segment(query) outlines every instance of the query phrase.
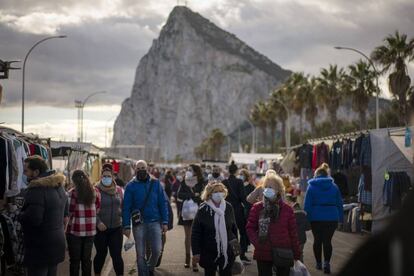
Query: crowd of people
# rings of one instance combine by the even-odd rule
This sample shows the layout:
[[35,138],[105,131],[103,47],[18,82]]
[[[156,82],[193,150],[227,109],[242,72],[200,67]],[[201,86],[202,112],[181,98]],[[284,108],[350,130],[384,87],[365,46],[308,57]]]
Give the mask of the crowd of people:
[[[340,191],[329,176],[329,167],[325,164],[316,170],[314,178],[309,181],[309,187],[303,207],[296,201],[297,191],[289,176],[279,174],[270,168],[263,176],[253,174],[246,168],[239,168],[233,162],[226,170],[216,166],[203,166],[193,164],[177,169],[159,169],[142,161],[136,162],[136,176],[123,187],[119,186],[111,164],[103,164],[101,171],[101,181],[92,184],[89,177],[83,170],[74,171],[71,175],[70,187],[65,186],[65,176],[48,169],[46,162],[39,156],[31,156],[24,161],[24,173],[28,181],[28,187],[24,195],[25,200],[20,219],[23,228],[25,250],[24,261],[29,276],[54,276],[57,272],[57,265],[64,261],[66,246],[68,250],[71,276],[100,275],[109,252],[116,275],[124,275],[124,262],[122,256],[124,237],[134,240],[137,259],[137,271],[140,276],[154,275],[155,268],[160,265],[166,239],[166,234],[173,226],[172,201],[177,207],[178,225],[183,226],[185,254],[183,258],[185,268],[198,272],[200,265],[206,275],[232,275],[243,266],[253,264],[246,254],[252,244],[259,276],[271,276],[275,270],[278,276],[289,275],[291,267],[298,261],[303,261],[303,251],[306,240],[306,231],[312,230],[314,237],[315,266],[329,275],[332,252],[332,237],[343,214]],[[93,246],[97,252],[92,260]]]

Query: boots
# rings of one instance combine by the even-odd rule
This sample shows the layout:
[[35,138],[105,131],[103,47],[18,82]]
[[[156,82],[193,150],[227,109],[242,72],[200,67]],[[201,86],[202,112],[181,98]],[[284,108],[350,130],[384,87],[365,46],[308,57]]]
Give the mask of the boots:
[[331,270],[330,263],[326,262],[324,264],[324,273],[327,274],[331,274]]
[[194,272],[199,272],[198,264],[193,261],[192,263],[193,271]]

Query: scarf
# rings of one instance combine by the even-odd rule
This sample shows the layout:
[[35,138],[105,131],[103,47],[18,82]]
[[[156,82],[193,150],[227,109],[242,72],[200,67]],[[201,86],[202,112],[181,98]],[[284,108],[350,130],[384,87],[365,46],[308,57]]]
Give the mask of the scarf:
[[225,268],[228,264],[228,257],[227,253],[228,245],[228,240],[226,224],[225,218],[226,202],[227,201],[223,200],[222,201],[219,208],[217,208],[210,198],[206,203],[214,212],[214,216],[215,236],[217,246],[217,250],[218,254],[216,260],[217,261],[220,257],[221,253],[223,255],[225,260],[223,268]]
[[272,221],[274,221],[278,220],[280,212],[280,208],[279,204],[280,198],[277,199],[276,202],[270,200],[265,197],[264,196],[263,202],[264,200],[264,208],[261,212],[259,220],[259,240],[262,244],[263,243],[267,241],[268,237],[269,226]]
[[104,186],[100,181],[98,185],[99,190],[105,192],[107,194],[111,195],[115,195],[116,193],[116,185],[114,181],[113,181],[112,185],[108,187]]

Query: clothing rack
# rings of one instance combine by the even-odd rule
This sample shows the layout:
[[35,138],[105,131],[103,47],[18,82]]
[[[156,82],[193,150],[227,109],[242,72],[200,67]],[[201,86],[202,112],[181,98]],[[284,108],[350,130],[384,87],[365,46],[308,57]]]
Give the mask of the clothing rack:
[[308,143],[316,143],[330,140],[345,139],[353,138],[357,137],[362,134],[369,134],[369,130],[361,130],[363,131],[349,132],[351,133],[338,134],[324,137],[311,139],[308,140]]

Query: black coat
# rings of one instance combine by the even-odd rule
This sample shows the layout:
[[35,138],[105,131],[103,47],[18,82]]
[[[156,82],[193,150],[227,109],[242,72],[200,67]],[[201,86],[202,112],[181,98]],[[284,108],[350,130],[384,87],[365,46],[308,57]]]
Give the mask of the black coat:
[[[198,183],[192,188],[191,188],[185,184],[184,180],[180,185],[179,190],[178,188],[177,198],[180,204],[176,206],[179,207],[179,211],[180,215],[183,206],[183,201],[188,200],[192,199],[196,204],[200,205],[202,201],[201,199],[201,195],[203,191],[205,186],[204,183]],[[178,225],[190,225],[192,224],[192,220],[185,221],[183,220],[181,214],[179,217]]]
[[233,175],[229,175],[231,176],[226,180],[222,182],[228,190],[228,195],[226,201],[230,203],[234,210],[236,220],[239,227],[244,227],[246,221],[245,212],[245,208],[248,204],[246,200],[246,197],[244,189],[244,184],[242,180],[237,178]]
[[[200,266],[204,268],[214,267],[216,266],[215,261],[217,257],[217,245],[215,237],[216,233],[214,223],[214,212],[207,204],[203,203],[200,208],[193,222],[192,231],[192,240],[191,242],[193,255],[200,255]],[[232,240],[237,239],[237,226],[235,221],[233,207],[226,201],[226,207],[225,216],[228,239],[229,243]],[[228,245],[228,260],[229,264],[233,264],[235,257],[229,244]]]
[[61,174],[50,174],[50,175],[34,180],[30,182],[25,197],[25,201],[20,218],[23,230],[25,251],[24,260],[24,264],[28,266],[55,265],[64,261],[65,256],[64,214],[68,199],[63,187],[66,178]]

